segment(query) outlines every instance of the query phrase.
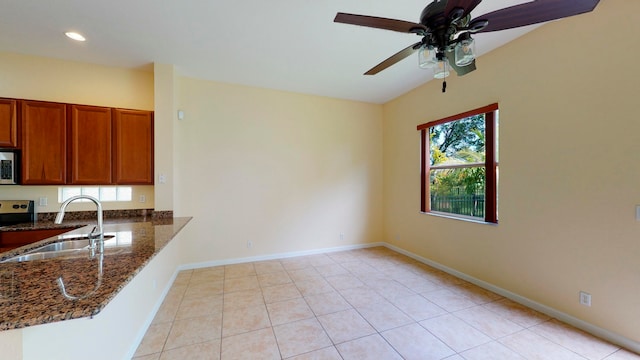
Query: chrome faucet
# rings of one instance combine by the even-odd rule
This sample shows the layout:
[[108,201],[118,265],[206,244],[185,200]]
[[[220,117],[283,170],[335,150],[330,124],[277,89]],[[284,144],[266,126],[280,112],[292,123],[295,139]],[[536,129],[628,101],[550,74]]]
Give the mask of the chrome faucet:
[[[70,198],[63,202],[57,215],[54,222],[56,224],[61,224],[65,214],[66,207],[73,201],[81,199],[87,199],[95,203],[97,210],[97,226],[92,230],[88,236],[90,242],[89,246],[92,252],[103,253],[104,251],[103,215],[102,206],[99,200],[94,197],[87,195],[77,195]],[[98,244],[96,245],[96,239]]]

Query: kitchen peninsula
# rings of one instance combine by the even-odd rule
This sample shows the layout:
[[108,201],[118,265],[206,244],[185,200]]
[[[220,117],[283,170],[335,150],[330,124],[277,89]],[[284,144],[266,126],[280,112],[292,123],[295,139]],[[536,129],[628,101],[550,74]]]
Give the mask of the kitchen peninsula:
[[[23,359],[36,359],[45,356],[49,359],[66,358],[78,358],[78,354],[91,350],[91,357],[109,359],[126,357],[135,347],[146,329],[153,313],[180,262],[178,234],[191,219],[187,217],[151,218],[136,218],[106,219],[104,229],[106,237],[104,254],[91,256],[69,256],[33,261],[0,263],[0,345],[5,346],[6,341],[21,343]],[[90,233],[93,227],[93,220],[84,220],[87,225],[57,236],[11,251],[0,254],[0,262],[36,247]],[[42,229],[59,226],[47,221],[25,226],[30,229]],[[80,219],[62,225],[80,226]],[[4,231],[20,230],[15,227]]]

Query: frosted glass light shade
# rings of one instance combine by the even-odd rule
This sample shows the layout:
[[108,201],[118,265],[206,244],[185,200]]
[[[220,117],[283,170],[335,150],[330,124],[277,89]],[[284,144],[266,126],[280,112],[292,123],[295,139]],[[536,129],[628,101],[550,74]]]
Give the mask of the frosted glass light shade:
[[473,39],[469,37],[469,38],[461,41],[456,45],[455,50],[455,61],[456,65],[461,67],[466,66],[472,63],[475,58],[475,43]]
[[432,46],[431,48],[427,47],[424,47],[419,50],[419,67],[424,69],[431,68],[435,67],[437,63],[436,55],[436,51]]
[[76,41],[83,42],[86,40],[84,36],[81,34],[76,32],[70,31],[69,32],[65,32],[65,35],[71,39],[75,40]]
[[450,74],[450,65],[448,59],[445,57],[443,60],[437,61],[436,67],[434,69],[434,78],[438,79],[442,79],[448,77]]

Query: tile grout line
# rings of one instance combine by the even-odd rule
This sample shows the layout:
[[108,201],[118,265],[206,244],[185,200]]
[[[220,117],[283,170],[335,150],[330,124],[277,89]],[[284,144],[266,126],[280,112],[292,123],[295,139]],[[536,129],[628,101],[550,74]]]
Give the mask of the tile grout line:
[[171,321],[171,326],[167,335],[163,343],[159,358],[163,356],[161,355],[165,352],[165,348],[168,340],[174,327],[177,315],[181,305],[184,299],[186,292],[191,281],[193,275],[193,271],[192,271],[189,277],[189,282],[188,280],[187,285],[184,290],[180,296],[180,300],[177,306],[177,308],[172,320]]
[[[343,290],[361,287],[378,295],[382,298],[402,314],[411,319],[411,323],[380,331],[371,323],[351,301],[347,300],[336,286],[327,280],[329,277],[338,275],[326,275],[317,270],[317,266],[312,263],[307,264],[301,268],[294,268],[287,270],[283,261],[277,260],[285,274],[289,277],[290,282],[285,284],[292,284],[297,290],[300,296],[313,315],[309,319],[313,318],[320,325],[323,330],[324,334],[328,337],[339,356],[343,358],[342,354],[337,349],[337,345],[363,338],[375,334],[383,338],[386,344],[392,348],[395,353],[402,357],[399,351],[384,337],[383,332],[389,331],[410,325],[416,324],[447,346],[456,354],[460,356],[464,352],[492,343],[499,344],[524,357],[524,355],[504,344],[500,340],[513,335],[527,331],[540,337],[545,339],[551,343],[582,358],[586,357],[563,345],[558,341],[553,338],[549,338],[548,334],[541,333],[531,330],[534,328],[543,324],[550,323],[555,320],[571,328],[571,326],[551,317],[539,322],[528,325],[522,325],[509,319],[502,314],[485,305],[501,302],[507,298],[502,297],[482,302],[476,302],[477,300],[454,290],[464,290],[463,287],[467,282],[462,279],[458,278],[462,283],[451,283],[451,279],[447,277],[439,278],[438,269],[431,270],[420,268],[430,274],[430,277],[426,277],[414,267],[399,260],[400,256],[388,255],[384,255],[360,252],[348,254],[352,256],[351,260],[343,262],[338,262],[327,254],[321,254],[325,257],[331,259],[332,263],[327,265],[339,266],[346,271],[348,275],[353,277],[361,282],[361,285],[346,288],[341,290]],[[296,282],[289,271],[305,270],[306,269],[313,269],[319,274],[318,278],[323,280],[328,283],[333,292],[342,298],[350,306],[350,310],[354,310],[375,332],[371,334],[353,339],[337,344],[328,335],[327,330],[320,320],[318,314],[312,309],[307,297],[312,295],[305,296],[298,285],[300,282],[314,280],[305,278],[303,273],[300,273],[302,277],[296,276],[297,280]],[[382,276],[410,291],[412,295],[416,295],[442,309],[446,312],[423,320],[417,320],[404,310],[398,307],[393,301],[386,297],[378,290],[370,285],[372,280],[365,275],[362,271],[354,271],[355,267],[358,263],[366,265]],[[430,319],[440,317],[446,315],[453,316],[468,326],[478,331],[491,340],[487,342],[459,352],[453,349],[442,339],[438,337],[428,329],[421,325],[419,321],[424,321]],[[467,308],[459,309],[451,311],[443,308],[424,296],[424,292],[419,292],[412,287],[406,285],[390,274],[394,270],[406,270],[423,279],[429,282],[433,277],[437,277],[438,282],[433,283],[441,290],[447,290],[472,302],[474,305]],[[518,331],[496,338],[469,322],[463,318],[459,317],[459,313],[474,308],[481,308],[489,311],[494,314],[499,318],[513,323],[522,328]],[[267,304],[264,291],[268,286],[263,286],[258,279],[258,274],[255,266],[257,262],[251,262],[265,310],[269,321],[271,333],[276,343],[281,359],[284,359],[279,343],[275,334],[275,329]],[[160,358],[166,351],[173,349],[165,349],[168,340],[174,327],[180,308],[184,302],[186,293],[193,278],[194,273],[192,271],[186,286],[181,295],[167,336],[164,340],[161,352],[158,353]],[[222,293],[222,310],[220,326],[220,346],[219,355],[222,359],[222,345],[224,322],[224,312],[225,296],[226,270],[223,274]],[[385,259],[392,265],[383,268],[385,271],[378,270]],[[622,347],[616,346],[617,348],[603,358],[607,358],[616,353],[621,351]],[[293,357],[323,349],[322,348],[291,356]],[[354,265],[347,268],[342,265],[346,263],[350,263]],[[347,310],[341,310],[321,315],[323,316]],[[300,257],[300,263],[302,263],[304,257]],[[226,266],[221,266],[224,271]],[[267,272],[268,273],[274,273],[277,271]],[[286,301],[287,300],[281,300],[277,302]],[[293,267],[298,265],[289,265]],[[245,334],[251,331],[241,333]]]

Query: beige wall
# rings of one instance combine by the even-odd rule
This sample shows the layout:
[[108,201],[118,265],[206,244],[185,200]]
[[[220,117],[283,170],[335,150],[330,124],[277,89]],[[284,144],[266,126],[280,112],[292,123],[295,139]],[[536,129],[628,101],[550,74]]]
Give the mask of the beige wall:
[[[635,96],[639,82],[632,63],[640,54],[629,34],[639,33],[640,25],[630,14],[640,13],[639,2],[611,0],[601,3],[594,13],[551,23],[477,60],[479,70],[462,78],[450,77],[447,94],[440,93],[440,82],[432,82],[382,106],[183,78],[164,67],[163,96],[174,96],[161,135],[173,145],[172,185],[163,191],[163,207],[173,207],[178,216],[195,216],[184,230],[186,262],[206,262],[384,241],[639,342],[636,324],[640,314],[638,271],[640,222],[634,221],[634,206],[640,203],[640,173],[636,167],[640,154],[640,123],[635,118]],[[493,103],[500,103],[500,224],[496,226],[475,224],[419,214],[418,124]],[[154,74],[145,72],[11,54],[0,53],[0,96],[154,110]],[[55,197],[55,187],[7,187],[0,187],[0,198],[19,198]],[[593,307],[578,305],[578,290],[593,294]],[[179,122],[172,117],[177,107],[185,111],[185,119]]]
[[48,101],[149,110],[153,110],[153,76],[152,72],[111,67],[47,58],[0,52],[0,97],[19,98]]
[[[194,216],[193,220],[185,230],[192,242],[190,249],[192,262],[199,262],[274,254],[380,241],[382,232],[382,106],[376,105],[190,79],[180,78],[180,106],[186,117],[176,126],[175,145],[176,193],[174,201],[176,214]],[[253,248],[246,247],[248,240],[253,242]]]
[[[640,317],[640,257],[639,222],[634,219],[635,204],[640,204],[640,126],[636,96],[640,83],[634,64],[640,56],[637,41],[626,35],[640,33],[640,23],[634,15],[640,13],[640,2],[611,0],[600,2],[595,12],[546,25],[478,60],[478,71],[461,78],[450,77],[446,95],[440,92],[441,82],[434,81],[384,105],[384,239],[397,246],[639,342],[638,321]],[[499,226],[483,225],[419,214],[419,138],[416,125],[495,102],[500,106],[500,147]],[[589,308],[577,303],[580,289],[592,293],[593,306]]]
[[[160,211],[173,210],[173,202],[174,176],[173,172],[174,164],[174,128],[177,124],[177,109],[176,107],[178,87],[176,86],[177,76],[174,66],[166,64],[154,64],[154,98],[155,102],[154,125],[154,141],[155,145],[154,158],[154,178],[156,179],[155,194],[155,210]],[[161,175],[163,182],[159,181]]]
[[[0,52],[0,97],[38,100],[148,110],[154,110],[153,84],[154,76],[152,72],[125,69],[2,52]],[[52,212],[58,210],[57,186],[0,186],[0,199],[24,199],[35,200],[37,205],[39,197],[47,197],[49,205],[35,208],[39,212]],[[154,186],[133,186],[133,201],[125,203],[104,203],[104,209],[121,209],[154,208]],[[91,206],[74,204],[68,209],[72,211],[90,209]],[[141,194],[147,199],[143,204],[138,201]]]

